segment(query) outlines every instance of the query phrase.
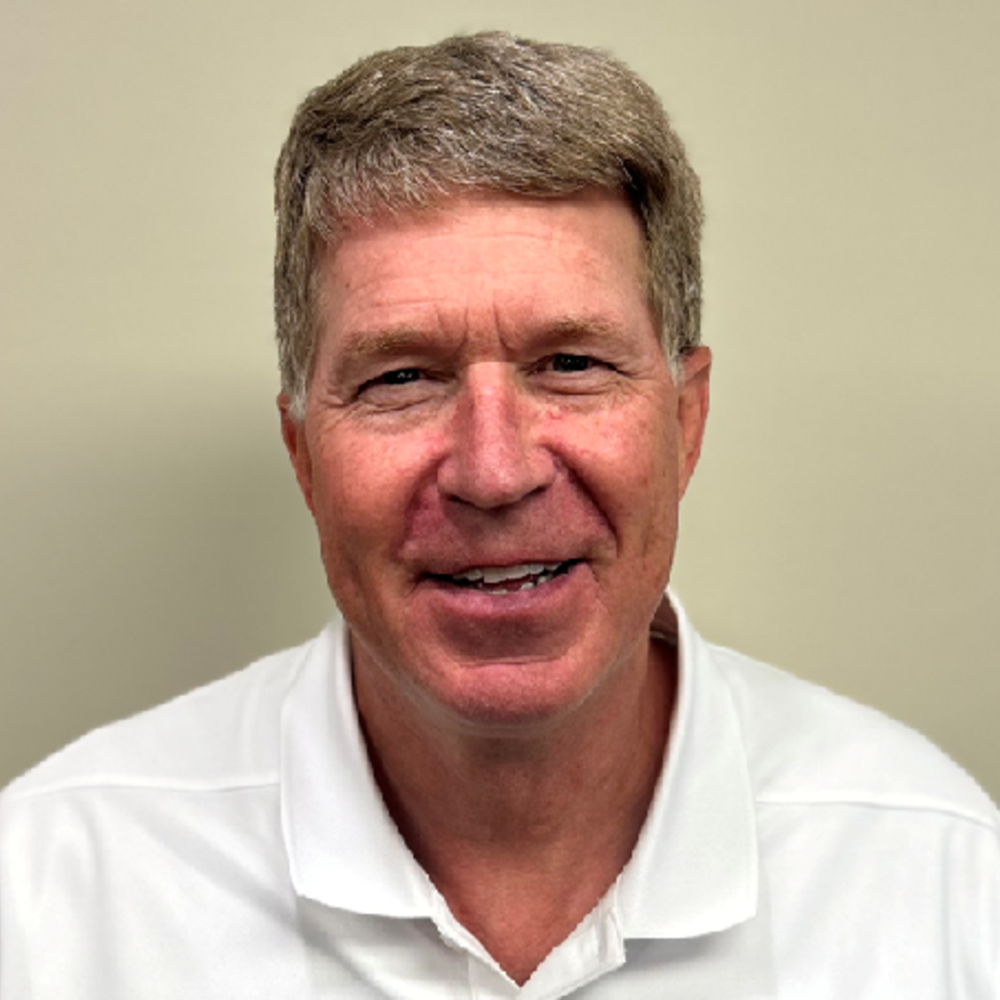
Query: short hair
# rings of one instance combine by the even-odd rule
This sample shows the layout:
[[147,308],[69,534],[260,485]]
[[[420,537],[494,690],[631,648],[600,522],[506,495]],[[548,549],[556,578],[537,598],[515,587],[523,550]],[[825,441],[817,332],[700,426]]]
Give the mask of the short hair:
[[346,220],[430,207],[464,191],[489,191],[536,197],[560,197],[592,187],[621,193],[633,209],[643,235],[647,295],[671,363],[699,343],[701,292],[700,242],[702,213],[698,180],[655,92],[629,68],[603,50],[532,41],[497,32],[454,36],[430,46],[397,48],[365,57],[337,77],[312,91],[298,108],[276,166],[275,314],[282,387],[294,418],[302,418],[319,335],[317,293],[319,265],[327,246],[334,246]]

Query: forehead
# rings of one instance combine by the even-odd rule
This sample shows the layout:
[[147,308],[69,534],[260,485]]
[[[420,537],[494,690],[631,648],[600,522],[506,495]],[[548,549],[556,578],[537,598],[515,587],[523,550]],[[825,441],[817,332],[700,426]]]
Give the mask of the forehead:
[[452,325],[528,327],[557,318],[591,315],[607,323],[632,324],[649,318],[641,229],[623,197],[608,192],[588,191],[561,198],[532,198],[490,193],[451,198],[423,210],[391,213],[349,222],[333,247],[328,248],[320,266],[320,312],[325,332],[340,335],[405,327],[434,330]]

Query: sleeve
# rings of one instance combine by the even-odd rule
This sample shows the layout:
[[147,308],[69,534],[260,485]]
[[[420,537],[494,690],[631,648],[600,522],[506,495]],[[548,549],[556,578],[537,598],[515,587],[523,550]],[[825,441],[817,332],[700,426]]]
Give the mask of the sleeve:
[[94,864],[87,847],[87,830],[73,806],[59,795],[12,794],[10,788],[0,795],[0,1000],[71,1000],[100,995],[100,978],[93,978],[101,959],[95,948],[96,914],[81,903],[87,882],[94,882]]
[[26,970],[26,944],[24,940],[24,929],[28,918],[19,904],[19,897],[24,893],[23,874],[26,868],[26,861],[19,856],[23,850],[24,831],[17,831],[16,810],[7,792],[0,796],[0,1000],[30,1000],[35,995],[27,981]]
[[971,821],[960,821],[952,828],[947,849],[950,857],[942,890],[941,934],[947,939],[945,953],[951,956],[948,997],[1000,1000],[1000,816],[994,827]]

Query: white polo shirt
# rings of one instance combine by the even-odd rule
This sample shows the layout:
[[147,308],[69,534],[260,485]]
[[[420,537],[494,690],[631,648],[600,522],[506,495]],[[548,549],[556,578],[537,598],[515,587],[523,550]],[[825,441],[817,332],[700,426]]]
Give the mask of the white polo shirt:
[[423,1000],[580,997],[589,1000],[759,1000],[996,1000],[1000,995],[1000,821],[992,803],[962,771],[918,735],[868,709],[702,640],[678,610],[680,688],[665,766],[640,841],[615,886],[520,990],[453,916],[402,840],[384,808],[366,756],[352,700],[346,628],[338,617],[317,639],[142,715],[92,733],[12,784],[0,799],[0,999],[5,1000],[376,1000]]

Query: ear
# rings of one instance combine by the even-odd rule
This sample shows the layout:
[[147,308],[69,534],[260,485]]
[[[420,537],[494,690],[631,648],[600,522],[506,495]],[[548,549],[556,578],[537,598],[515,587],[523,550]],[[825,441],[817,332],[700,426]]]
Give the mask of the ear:
[[683,497],[692,476],[700,454],[709,407],[709,379],[711,363],[711,353],[708,347],[696,347],[682,358],[677,398],[678,442],[678,474],[679,496]]
[[291,403],[289,398],[284,392],[276,398],[280,416],[282,438],[290,459],[301,491],[310,513],[314,513],[313,491],[312,460],[305,432],[304,420],[297,419],[291,415]]

